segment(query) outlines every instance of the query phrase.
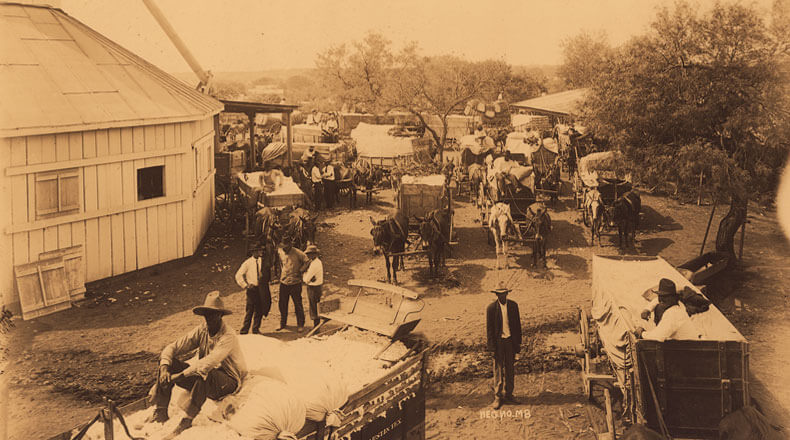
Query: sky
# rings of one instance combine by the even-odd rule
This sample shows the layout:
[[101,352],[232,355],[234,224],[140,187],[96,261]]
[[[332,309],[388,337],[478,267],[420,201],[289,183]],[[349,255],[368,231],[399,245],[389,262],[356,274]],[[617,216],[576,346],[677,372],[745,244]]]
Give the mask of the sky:
[[[220,72],[314,67],[316,56],[330,46],[360,40],[368,31],[377,31],[389,38],[396,49],[411,41],[418,42],[424,53],[429,55],[453,53],[474,60],[501,58],[514,65],[561,64],[561,41],[582,31],[605,31],[611,44],[617,45],[647,30],[658,6],[672,6],[673,0],[490,0],[486,1],[448,0],[238,0],[232,1],[206,0],[155,0],[175,29],[205,70]],[[59,6],[67,13],[168,72],[189,72],[189,68],[140,0],[59,0]],[[701,8],[709,7],[713,0],[697,0]],[[757,6],[768,8],[770,0],[756,0]]]

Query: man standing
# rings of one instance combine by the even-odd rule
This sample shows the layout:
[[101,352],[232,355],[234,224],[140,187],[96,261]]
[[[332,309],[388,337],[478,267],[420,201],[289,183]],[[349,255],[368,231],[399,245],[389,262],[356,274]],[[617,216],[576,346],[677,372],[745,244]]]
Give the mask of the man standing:
[[497,299],[487,307],[486,314],[487,340],[487,351],[494,353],[494,383],[495,399],[492,405],[494,409],[499,409],[504,402],[515,404],[519,402],[513,397],[514,381],[514,371],[515,355],[520,351],[521,339],[521,327],[519,310],[516,302],[507,299],[507,294],[512,290],[505,287],[504,282],[500,282],[497,289],[491,291],[497,295]]
[[303,281],[306,285],[309,308],[309,315],[313,323],[313,327],[316,327],[320,321],[317,308],[317,305],[320,301],[322,295],[323,273],[323,268],[322,261],[318,258],[319,250],[313,243],[306,247],[305,253],[309,259],[306,270],[303,275]]
[[320,167],[318,159],[313,159],[311,167],[311,179],[313,190],[313,197],[315,209],[320,211],[322,203],[321,201],[323,197],[324,192],[323,185],[323,178]]
[[326,195],[326,205],[328,209],[332,209],[334,204],[336,195],[335,176],[335,171],[334,166],[328,161],[324,169],[323,178],[324,184],[324,188]]
[[271,307],[271,296],[268,283],[271,271],[271,261],[264,261],[263,257],[264,253],[262,247],[257,247],[252,250],[252,256],[243,262],[235,275],[235,279],[237,283],[241,288],[246,289],[246,312],[240,334],[247,334],[252,323],[252,334],[260,334],[260,327],[262,318],[267,317]]
[[279,331],[285,329],[287,322],[289,303],[289,299],[293,299],[297,322],[298,329],[297,331],[301,333],[304,329],[305,318],[301,293],[302,289],[302,274],[308,260],[307,256],[301,251],[293,247],[293,242],[292,238],[286,236],[282,240],[278,254],[281,264],[281,272],[279,294],[280,326],[275,330]]
[[[205,322],[198,326],[181,338],[165,347],[161,354],[157,381],[150,393],[152,402],[157,407],[148,421],[163,423],[169,419],[168,410],[173,384],[189,391],[188,398],[184,400],[186,405],[183,409],[186,415],[175,429],[167,438],[172,438],[191,427],[193,418],[198,415],[206,398],[217,400],[240,389],[246,372],[246,366],[235,331],[223,322],[222,316],[232,313],[224,307],[218,291],[212,291],[207,296],[203,306],[193,308],[193,314],[204,316]],[[189,365],[177,356],[190,356],[197,349],[198,360]]]
[[[652,291],[658,295],[658,301],[650,302],[654,307],[653,313],[656,326],[653,330],[646,330],[642,327],[637,327],[634,333],[640,338],[662,341],[667,339],[682,340],[693,340],[701,338],[701,334],[689,317],[688,313],[679,305],[679,297],[674,282],[663,277],[659,283],[658,289]],[[650,311],[646,309],[642,313],[643,320],[649,318]]]

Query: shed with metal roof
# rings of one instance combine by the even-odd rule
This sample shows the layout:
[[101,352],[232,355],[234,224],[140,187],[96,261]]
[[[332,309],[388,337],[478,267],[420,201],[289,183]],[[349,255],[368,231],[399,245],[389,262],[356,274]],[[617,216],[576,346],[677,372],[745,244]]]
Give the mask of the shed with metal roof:
[[543,115],[550,117],[553,123],[570,120],[579,115],[580,107],[588,92],[590,90],[586,88],[580,88],[546,95],[518,102],[510,105],[514,111],[528,114]]
[[222,103],[195,90],[55,7],[0,3],[0,204],[4,209],[0,219],[0,248],[11,250],[0,264],[0,303],[22,312],[26,319],[65,308],[85,291],[84,283],[136,270],[193,254],[213,219],[215,127],[217,114],[223,109]]

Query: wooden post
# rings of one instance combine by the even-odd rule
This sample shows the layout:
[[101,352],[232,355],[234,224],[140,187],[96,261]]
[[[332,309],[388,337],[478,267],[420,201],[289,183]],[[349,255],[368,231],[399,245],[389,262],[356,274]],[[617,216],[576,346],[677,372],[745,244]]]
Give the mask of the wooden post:
[[608,386],[604,388],[605,403],[606,413],[606,422],[608,431],[610,435],[609,438],[615,440],[616,436],[614,424],[614,419],[612,409],[612,405],[610,393]]
[[257,165],[256,154],[256,149],[254,137],[255,135],[255,119],[256,113],[252,112],[247,114],[250,124],[250,133],[249,131],[250,139],[250,171],[255,170]]
[[701,170],[699,178],[699,183],[698,200],[697,205],[700,206],[701,204],[702,193],[703,187],[703,178],[704,174]]
[[700,256],[703,255],[706,242],[706,241],[712,221],[717,205],[718,201],[718,197],[714,197],[714,204],[709,218],[701,247],[700,254]]
[[292,132],[291,113],[289,112],[282,113],[286,123],[286,134],[287,154],[288,166],[292,167],[293,158],[292,149]]
[[744,221],[741,227],[741,233],[739,249],[739,261],[742,261],[745,236],[745,231],[746,225],[748,222],[745,218]]
[[105,440],[114,440],[114,435],[113,422],[115,403],[105,397],[104,400],[106,407],[105,409],[102,409],[102,416],[104,427],[104,436]]

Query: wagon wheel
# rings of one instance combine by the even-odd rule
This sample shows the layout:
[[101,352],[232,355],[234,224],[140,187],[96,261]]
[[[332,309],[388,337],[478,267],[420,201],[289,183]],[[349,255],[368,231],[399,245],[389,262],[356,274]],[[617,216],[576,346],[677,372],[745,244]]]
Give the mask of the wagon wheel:
[[580,361],[582,364],[582,377],[584,393],[588,400],[592,400],[592,385],[588,375],[590,371],[591,356],[590,353],[591,347],[589,323],[589,319],[587,314],[584,310],[580,308],[579,311],[580,338],[584,353],[584,358]]

